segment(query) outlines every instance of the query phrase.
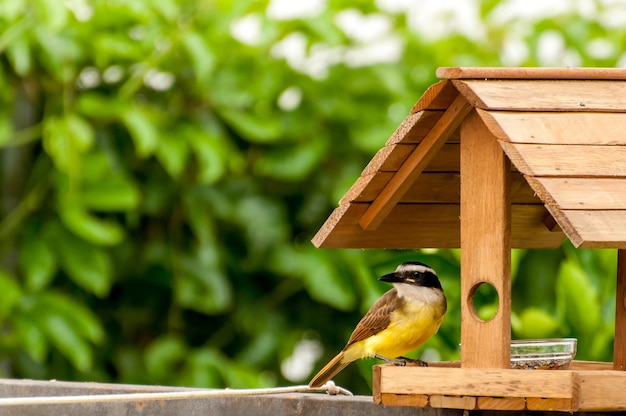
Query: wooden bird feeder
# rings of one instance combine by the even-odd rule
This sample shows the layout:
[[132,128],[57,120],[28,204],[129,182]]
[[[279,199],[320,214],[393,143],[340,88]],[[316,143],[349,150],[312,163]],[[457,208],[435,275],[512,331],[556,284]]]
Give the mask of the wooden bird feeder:
[[[626,410],[626,347],[626,127],[626,69],[590,68],[440,68],[436,75],[443,80],[431,86],[367,166],[312,241],[319,248],[461,248],[461,361],[427,367],[382,365],[374,368],[374,399],[378,404],[445,408],[513,410],[600,411]],[[577,247],[618,248],[616,321],[613,363],[573,362],[567,370],[528,370],[510,369],[511,248],[558,248],[566,236]],[[474,312],[472,295],[481,283],[491,284],[499,294],[499,311],[492,320],[482,321]]]

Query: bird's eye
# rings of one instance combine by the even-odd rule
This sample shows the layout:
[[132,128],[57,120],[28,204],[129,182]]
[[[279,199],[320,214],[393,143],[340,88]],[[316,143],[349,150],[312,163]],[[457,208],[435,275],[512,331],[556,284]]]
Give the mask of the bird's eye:
[[414,273],[413,271],[413,277],[417,277],[416,278],[420,276],[420,272],[415,271]]

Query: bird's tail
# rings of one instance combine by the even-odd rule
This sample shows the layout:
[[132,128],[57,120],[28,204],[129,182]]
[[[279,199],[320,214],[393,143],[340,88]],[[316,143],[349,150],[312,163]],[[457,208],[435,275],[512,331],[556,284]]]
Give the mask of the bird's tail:
[[309,383],[309,387],[319,387],[323,386],[326,382],[330,380],[350,363],[350,361],[343,361],[344,355],[344,351],[341,351],[327,364],[315,375]]

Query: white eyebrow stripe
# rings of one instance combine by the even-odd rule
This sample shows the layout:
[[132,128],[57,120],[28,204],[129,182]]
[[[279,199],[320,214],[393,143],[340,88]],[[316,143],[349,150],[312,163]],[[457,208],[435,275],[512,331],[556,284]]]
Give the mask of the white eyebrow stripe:
[[431,268],[423,265],[415,264],[401,264],[397,267],[396,272],[400,273],[405,272],[428,272],[432,273],[436,275],[436,272]]

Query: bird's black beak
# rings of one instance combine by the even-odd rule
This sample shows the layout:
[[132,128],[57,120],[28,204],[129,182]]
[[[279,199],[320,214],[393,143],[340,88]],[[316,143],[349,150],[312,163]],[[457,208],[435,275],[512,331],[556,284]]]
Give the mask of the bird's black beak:
[[390,283],[397,283],[404,282],[405,280],[401,274],[396,272],[388,274],[387,274],[380,277],[379,280],[382,281]]

